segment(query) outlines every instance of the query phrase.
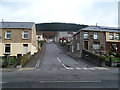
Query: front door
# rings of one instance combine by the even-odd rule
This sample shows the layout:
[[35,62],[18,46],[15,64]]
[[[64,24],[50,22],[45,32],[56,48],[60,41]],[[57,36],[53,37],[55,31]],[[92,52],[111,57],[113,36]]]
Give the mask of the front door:
[[23,49],[24,49],[23,53],[26,54],[28,53],[28,44],[23,44]]
[[84,49],[88,50],[88,41],[84,41]]

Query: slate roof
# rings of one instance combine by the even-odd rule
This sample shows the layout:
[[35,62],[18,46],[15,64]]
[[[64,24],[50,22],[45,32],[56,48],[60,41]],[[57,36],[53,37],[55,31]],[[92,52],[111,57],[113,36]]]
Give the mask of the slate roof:
[[8,29],[6,28],[10,29],[14,29],[12,28],[17,29],[32,29],[32,28],[35,23],[33,22],[0,22],[2,26],[3,27],[0,27],[1,28],[5,28]]
[[120,32],[120,30],[116,28],[111,27],[107,27],[95,26],[91,26],[84,28],[79,31],[83,30],[92,31],[97,31],[110,32]]
[[74,36],[80,32],[81,31],[94,31],[107,32],[119,32],[120,34],[120,29],[119,29],[116,27],[109,27],[97,26],[90,26],[79,30],[78,32],[73,35]]

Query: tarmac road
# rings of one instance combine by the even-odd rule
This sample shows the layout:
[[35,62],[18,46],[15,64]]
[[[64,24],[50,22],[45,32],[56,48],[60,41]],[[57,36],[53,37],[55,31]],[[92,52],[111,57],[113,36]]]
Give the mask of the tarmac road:
[[118,88],[118,70],[119,69],[115,68],[97,67],[93,66],[81,61],[77,61],[62,51],[56,44],[52,43],[48,43],[47,45],[46,43],[46,48],[45,53],[42,60],[38,59],[37,63],[34,66],[34,67],[27,68],[27,67],[17,70],[9,72],[2,72],[2,82],[0,82],[1,83],[3,88]]

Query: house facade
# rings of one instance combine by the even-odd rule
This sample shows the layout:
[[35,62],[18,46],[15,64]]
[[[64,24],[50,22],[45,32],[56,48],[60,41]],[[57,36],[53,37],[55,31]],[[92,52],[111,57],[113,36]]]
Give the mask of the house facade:
[[118,36],[119,31],[117,30],[109,30],[105,28],[101,28],[98,26],[90,26],[85,28],[84,28],[80,30],[75,34],[73,35],[73,39],[71,43],[71,52],[75,54],[80,57],[83,49],[86,50],[87,50],[94,53],[99,54],[105,54],[109,49],[110,51],[110,46],[111,42],[112,44],[117,46],[118,49],[117,49],[119,52],[120,43],[119,43],[120,41],[118,40],[111,40],[110,41],[109,37],[112,37],[108,35],[111,34],[112,31],[114,35],[118,35],[117,36],[116,38],[118,39],[119,35]]
[[81,56],[82,49],[87,50],[91,52],[98,53],[105,52],[105,32],[100,31],[98,27],[96,27],[90,26],[92,27],[87,27],[83,29],[82,29],[78,32],[75,34],[74,33],[73,40],[72,45],[73,43],[72,48],[72,52],[76,54],[77,56]]
[[35,23],[33,22],[1,22],[2,24],[2,28],[0,28],[1,36],[0,51],[0,56],[6,56],[4,55],[15,56],[21,56],[28,53],[32,53],[30,54],[32,55],[38,51],[38,49],[36,37],[36,30]]
[[111,52],[109,51],[114,52],[115,52],[120,54],[120,32],[106,32],[106,48],[107,52]]

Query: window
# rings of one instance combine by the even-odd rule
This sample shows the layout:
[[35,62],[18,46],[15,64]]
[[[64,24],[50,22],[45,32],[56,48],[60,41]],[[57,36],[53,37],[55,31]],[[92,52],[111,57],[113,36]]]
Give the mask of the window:
[[109,38],[110,40],[114,40],[114,33],[109,33]]
[[98,37],[98,33],[94,33],[94,39],[96,39],[97,41]]
[[24,39],[28,39],[28,31],[24,31],[23,34],[22,38]]
[[5,39],[11,39],[11,31],[6,31],[5,34]]
[[120,40],[120,33],[116,33],[116,40]]
[[81,44],[77,43],[77,50],[80,50],[80,45]]
[[23,50],[24,54],[26,54],[28,53],[28,44],[23,44],[24,52]]
[[84,32],[84,39],[88,39],[88,32]]
[[93,49],[99,50],[100,48],[100,42],[93,42]]
[[118,44],[111,44],[110,48],[111,48],[112,51],[117,51],[118,50],[117,45]]
[[77,34],[76,36],[76,41],[77,39]]
[[10,53],[10,44],[5,44],[5,53]]

